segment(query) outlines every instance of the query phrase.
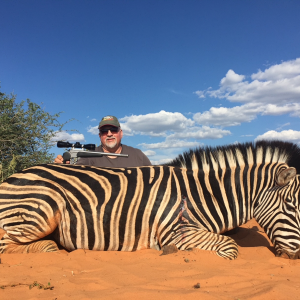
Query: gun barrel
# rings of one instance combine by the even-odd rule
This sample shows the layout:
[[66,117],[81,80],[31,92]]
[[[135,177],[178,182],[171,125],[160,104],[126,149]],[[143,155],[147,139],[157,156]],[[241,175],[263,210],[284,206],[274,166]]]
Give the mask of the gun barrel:
[[78,151],[77,153],[77,157],[90,157],[113,156],[124,157],[128,157],[128,154],[119,154],[115,153],[99,152],[82,151]]

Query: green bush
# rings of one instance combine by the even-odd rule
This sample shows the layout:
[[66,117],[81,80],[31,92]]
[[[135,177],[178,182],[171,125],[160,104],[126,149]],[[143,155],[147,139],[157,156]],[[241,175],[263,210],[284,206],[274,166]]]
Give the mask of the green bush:
[[28,99],[16,104],[16,96],[12,94],[8,95],[0,92],[0,179],[0,183],[14,173],[29,167],[39,164],[53,162],[54,155],[48,152],[54,143],[50,141],[55,135],[55,131],[60,131],[67,122],[63,124],[59,123],[58,119],[61,113],[52,115],[42,109],[39,105],[32,102]]

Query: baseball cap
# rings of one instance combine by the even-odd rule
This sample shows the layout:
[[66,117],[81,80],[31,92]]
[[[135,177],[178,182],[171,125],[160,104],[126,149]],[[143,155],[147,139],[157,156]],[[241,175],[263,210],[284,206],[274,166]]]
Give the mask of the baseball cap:
[[111,115],[103,117],[99,124],[99,127],[97,128],[101,128],[102,126],[109,125],[117,127],[120,127],[120,124],[118,120],[115,116],[109,116]]

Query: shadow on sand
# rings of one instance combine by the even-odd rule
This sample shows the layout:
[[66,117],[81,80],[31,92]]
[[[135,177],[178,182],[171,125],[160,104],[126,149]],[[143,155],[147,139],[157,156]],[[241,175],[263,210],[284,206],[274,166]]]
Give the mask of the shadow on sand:
[[251,227],[253,228],[248,228],[238,227],[223,234],[224,235],[229,236],[233,239],[235,240],[239,247],[264,247],[268,248],[275,256],[275,250],[271,243],[264,232],[256,226]]

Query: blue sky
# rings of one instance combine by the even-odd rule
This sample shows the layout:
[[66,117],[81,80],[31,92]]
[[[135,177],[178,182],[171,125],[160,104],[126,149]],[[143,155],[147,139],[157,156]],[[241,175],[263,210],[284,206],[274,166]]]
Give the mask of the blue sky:
[[[30,0],[0,0],[0,83],[2,92],[16,94],[18,101],[28,98],[39,104],[51,114],[62,111],[61,122],[75,118],[66,128],[79,130],[76,134],[66,132],[59,136],[68,140],[99,144],[97,129],[100,119],[106,115],[116,115],[121,122],[124,133],[123,143],[139,148],[147,154],[153,163],[161,163],[188,149],[201,145],[211,146],[250,141],[262,138],[287,140],[300,143],[300,1],[255,0],[247,1],[229,0],[191,1],[164,0],[156,1],[126,0],[97,1],[57,0],[46,1]],[[61,153],[61,149],[52,148],[55,154]]]

